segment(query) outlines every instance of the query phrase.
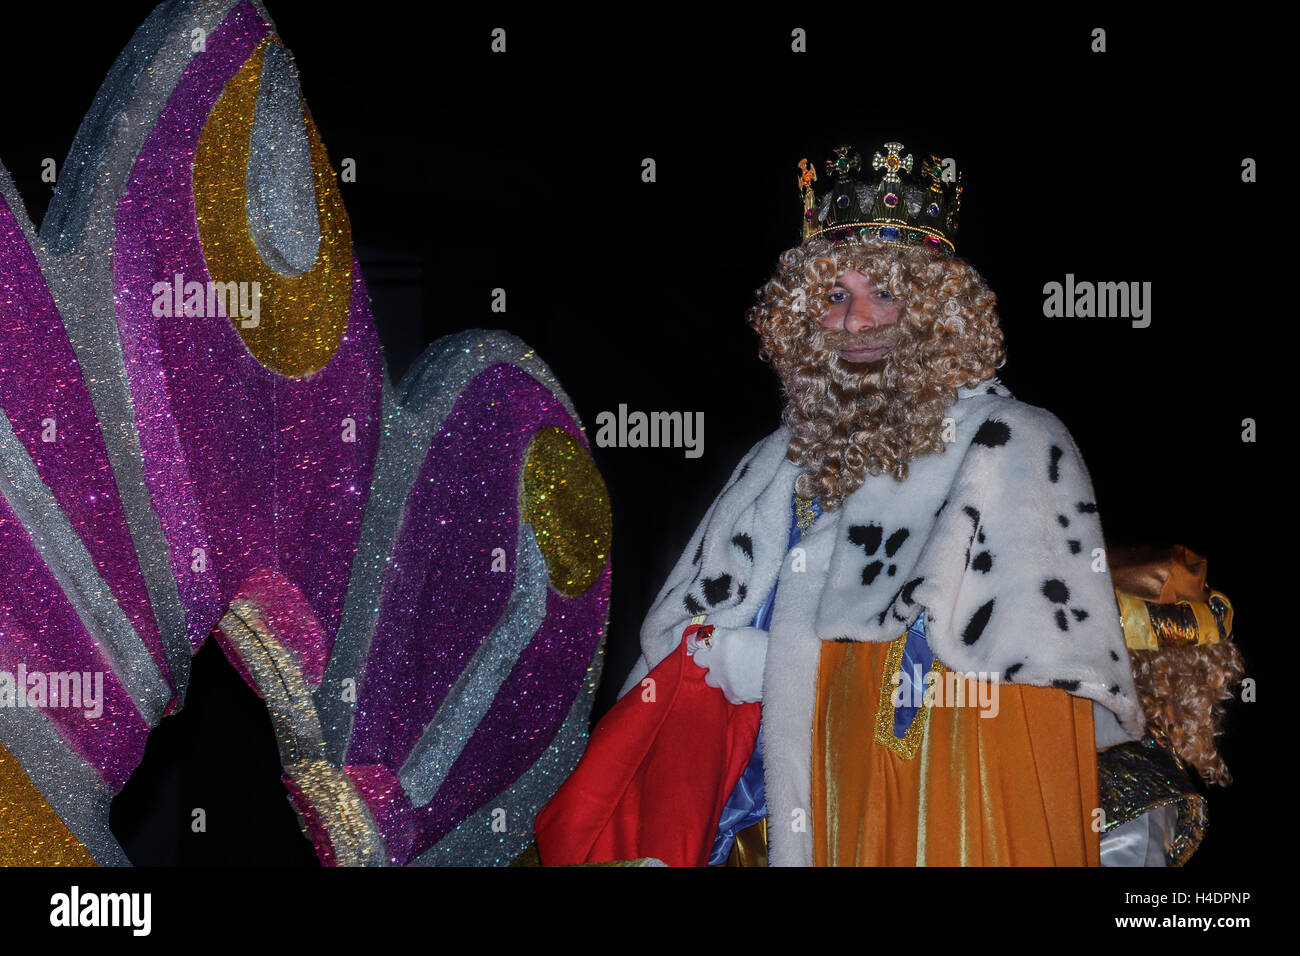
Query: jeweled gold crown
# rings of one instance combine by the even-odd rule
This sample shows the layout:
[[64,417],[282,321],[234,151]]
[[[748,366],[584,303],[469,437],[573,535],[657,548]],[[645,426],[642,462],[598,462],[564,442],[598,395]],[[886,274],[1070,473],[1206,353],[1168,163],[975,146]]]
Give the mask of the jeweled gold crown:
[[944,159],[933,155],[917,164],[901,143],[886,142],[882,151],[875,152],[869,170],[865,169],[860,154],[849,146],[836,146],[824,167],[831,186],[819,196],[812,187],[817,180],[816,167],[806,159],[800,160],[797,183],[803,198],[802,241],[820,238],[836,241],[860,241],[874,238],[886,243],[928,249],[945,254],[955,254],[954,238],[963,187],[959,175],[944,181]]

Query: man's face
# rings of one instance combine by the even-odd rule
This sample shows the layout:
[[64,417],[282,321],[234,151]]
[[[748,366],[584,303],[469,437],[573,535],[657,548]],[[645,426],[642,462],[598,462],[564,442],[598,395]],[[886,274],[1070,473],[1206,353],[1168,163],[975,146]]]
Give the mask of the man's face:
[[839,277],[829,295],[830,306],[819,322],[832,332],[826,338],[843,361],[856,364],[880,361],[898,342],[896,324],[902,312],[902,303],[861,272],[849,271]]

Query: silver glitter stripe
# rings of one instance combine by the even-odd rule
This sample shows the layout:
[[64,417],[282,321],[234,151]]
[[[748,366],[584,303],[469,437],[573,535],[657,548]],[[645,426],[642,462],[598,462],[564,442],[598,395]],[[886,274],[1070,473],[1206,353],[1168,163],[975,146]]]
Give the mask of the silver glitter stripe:
[[427,446],[428,435],[422,444],[415,435],[418,424],[411,416],[401,417],[386,379],[382,391],[383,426],[372,478],[337,635],[326,670],[315,697],[322,724],[327,757],[333,764],[343,765],[352,730],[356,693],[345,693],[345,679],[358,686],[380,609],[383,573],[404,509],[404,502],[419,463],[407,460]]
[[40,478],[36,466],[20,440],[15,436],[6,413],[0,410],[0,459],[6,462],[6,473],[0,473],[0,494],[7,500],[86,629],[150,727],[158,724],[172,695],[170,686],[96,567],[93,559],[47,485]]
[[415,806],[423,806],[432,799],[494,701],[502,684],[512,671],[518,657],[532,640],[545,619],[549,573],[531,526],[521,522],[517,552],[514,588],[498,623],[476,650],[470,661],[449,691],[401,769],[399,776],[403,787]]
[[[170,0],[160,4],[137,30],[113,64],[82,123],[62,167],[39,237],[48,257],[63,257],[80,250],[91,254],[102,251],[108,258],[118,202],[140,150],[194,55],[192,30],[202,30],[209,38],[241,0]],[[108,275],[111,289],[112,265],[110,257],[106,262],[68,262],[91,275]],[[260,1],[252,5],[270,22]]]
[[192,30],[201,29],[210,37],[239,0],[190,0],[162,5],[140,26],[104,82],[64,164],[76,174],[60,176],[42,234],[43,242],[37,242],[25,215],[19,218],[58,307],[97,415],[149,598],[165,651],[179,706],[185,701],[192,650],[162,524],[152,506],[143,473],[142,456],[115,317],[113,260],[116,210],[141,148],[193,56]]
[[[586,746],[592,699],[601,669],[598,665],[594,670],[594,680],[589,677],[551,745],[514,784],[464,821],[454,830],[411,862],[410,866],[507,866],[534,841],[533,825],[537,813],[572,772]],[[499,808],[505,811],[505,832],[494,832],[492,811]]]
[[[120,369],[113,372],[114,359],[103,357],[108,348],[75,348],[88,383],[142,577],[162,644],[179,709],[186,697],[193,651],[170,557],[170,550],[158,516],[153,507],[143,473],[142,454],[135,426],[135,412],[126,388],[125,371],[120,368],[121,354],[114,338],[112,350]],[[91,376],[98,376],[98,384],[91,383]],[[89,321],[81,327],[88,333]]]
[[283,768],[311,804],[326,828],[338,866],[382,866],[388,863],[387,850],[367,806],[340,767],[328,763],[324,757],[324,744],[315,706],[294,654],[278,640],[253,603],[245,600],[234,600],[219,624],[256,683],[272,719]]
[[284,275],[297,276],[309,271],[316,263],[321,237],[311,152],[304,116],[297,71],[290,51],[273,43],[265,51],[254,115],[246,177],[247,215],[249,232],[265,264]]
[[166,0],[153,10],[115,60],[79,128],[58,177],[55,189],[41,226],[40,236],[53,254],[66,254],[74,249],[91,211],[91,202],[103,160],[119,123],[124,123],[135,88],[142,74],[167,39],[174,25],[189,19],[193,0]]
[[2,708],[0,712],[0,741],[18,762],[46,801],[100,866],[131,866],[130,861],[110,831],[109,816],[113,793],[89,764],[78,756],[38,708]]
[[[515,783],[434,845],[408,864],[412,866],[507,866],[534,841],[535,816],[575,769],[584,751],[589,737],[590,714],[605,662],[605,648],[603,639],[571,708],[550,746]],[[492,811],[498,808],[505,810],[505,833],[492,830]],[[608,606],[601,633],[608,631]]]
[[434,436],[466,385],[483,370],[498,363],[510,363],[525,371],[555,395],[576,423],[581,420],[549,368],[524,341],[502,331],[469,330],[436,340],[409,368],[396,392],[384,380],[384,423],[369,496],[355,554],[337,639],[316,697],[324,726],[327,753],[332,761],[342,765],[351,735],[355,708],[354,695],[344,693],[343,680],[360,681],[382,604],[384,570],[405,514],[405,503]]

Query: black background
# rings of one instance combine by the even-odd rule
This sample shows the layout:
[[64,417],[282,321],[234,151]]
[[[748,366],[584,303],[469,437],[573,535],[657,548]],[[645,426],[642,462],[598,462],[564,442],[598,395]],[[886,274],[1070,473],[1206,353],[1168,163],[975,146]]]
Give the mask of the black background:
[[[636,652],[638,624],[698,520],[743,452],[777,426],[779,392],[743,319],[755,291],[799,233],[796,161],[849,141],[867,157],[887,139],[956,159],[966,182],[959,248],[997,291],[1009,356],[1000,376],[1019,400],[1049,408],[1068,425],[1091,471],[1108,543],[1183,543],[1209,558],[1209,582],[1234,600],[1238,641],[1254,678],[1281,668],[1264,608],[1281,606],[1266,570],[1288,520],[1278,485],[1283,412],[1276,403],[1292,303],[1280,296],[1289,267],[1290,202],[1264,138],[1278,121],[1267,27],[1246,22],[1141,21],[1099,8],[1001,20],[925,7],[788,7],[732,16],[640,6],[581,14],[519,15],[485,5],[445,10],[376,2],[347,6],[272,1],[270,12],[299,65],[304,92],[333,162],[355,158],[358,180],[341,187],[394,380],[430,341],[469,327],[504,328],[528,341],[553,368],[590,430],[599,411],[618,409],[704,411],[705,455],[692,461],[679,449],[594,449],[614,501],[614,583],[606,674],[597,709],[608,707]],[[273,735],[262,705],[210,644],[198,655],[186,710],[155,730],[144,762],[114,805],[113,829],[137,864],[316,864],[284,796]],[[38,179],[42,158],[62,158],[104,74],[152,4],[122,2],[109,5],[42,5],[18,14],[0,69],[5,91],[0,153],[38,224],[52,189]],[[1198,885],[1247,882],[1276,817],[1277,735],[1261,704],[1234,704],[1224,749],[1237,783],[1210,791],[1210,831],[1185,874]],[[1125,319],[1045,319],[1042,286],[1070,273],[1080,280],[1152,282],[1152,325],[1137,330]],[[189,833],[189,810],[208,810],[208,834]],[[1242,184],[1241,161],[1258,160],[1261,183]],[[808,53],[790,52],[792,27],[808,30]],[[507,54],[491,54],[489,31],[507,29]],[[1091,29],[1106,28],[1108,52],[1090,53]],[[493,288],[507,289],[507,313],[489,311]],[[1259,443],[1241,442],[1242,419],[1258,422]],[[657,183],[641,182],[644,157],[656,160]]]

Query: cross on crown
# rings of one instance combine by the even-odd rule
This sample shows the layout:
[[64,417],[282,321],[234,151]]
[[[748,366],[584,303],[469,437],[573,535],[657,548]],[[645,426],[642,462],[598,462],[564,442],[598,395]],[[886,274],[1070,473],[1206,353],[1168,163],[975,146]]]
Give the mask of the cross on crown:
[[908,173],[912,172],[913,162],[913,156],[909,153],[904,160],[899,155],[904,148],[903,144],[895,142],[886,142],[883,147],[887,150],[887,155],[883,156],[878,152],[874,154],[872,165],[873,170],[887,169],[883,180],[892,183],[902,183],[896,172],[901,168]]

